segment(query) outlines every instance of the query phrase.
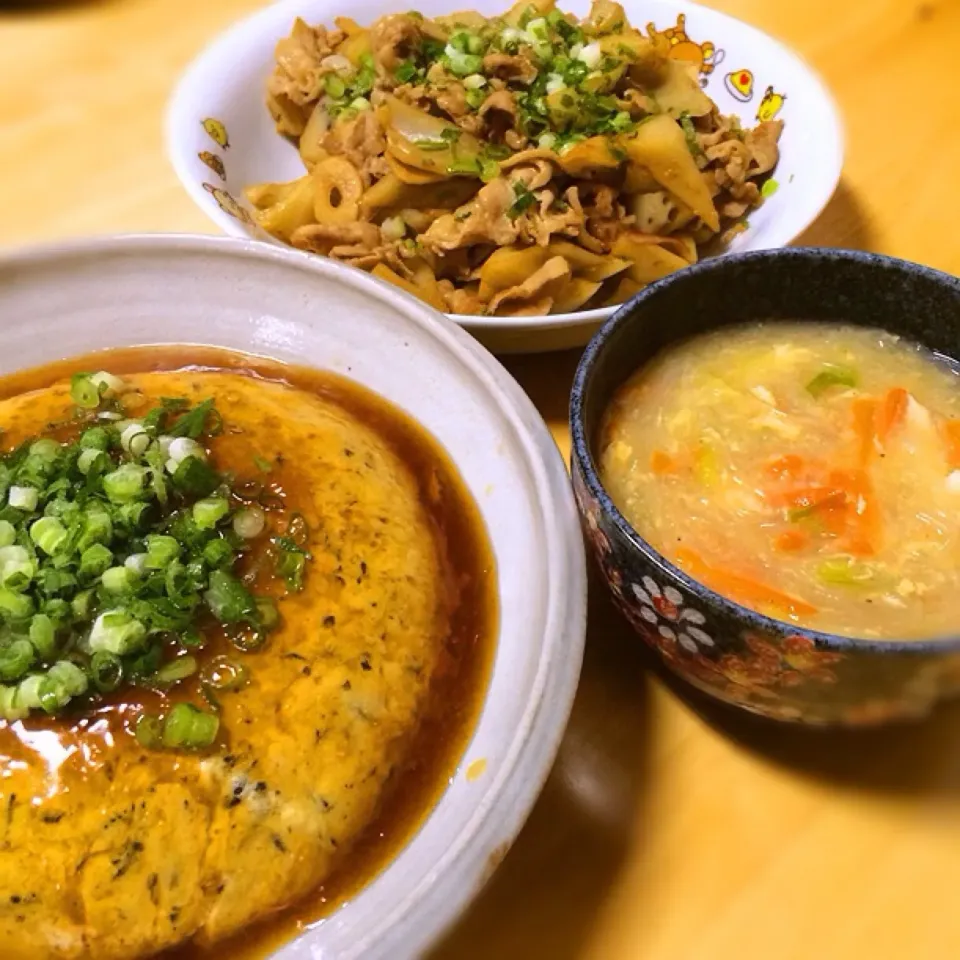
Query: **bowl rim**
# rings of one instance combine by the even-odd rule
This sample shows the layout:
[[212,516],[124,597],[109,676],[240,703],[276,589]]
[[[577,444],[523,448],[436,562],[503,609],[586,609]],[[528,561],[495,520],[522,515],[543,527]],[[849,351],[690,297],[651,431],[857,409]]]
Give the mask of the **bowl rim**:
[[[483,888],[494,871],[491,859],[504,845],[511,846],[531,812],[553,766],[568,723],[579,681],[586,633],[586,557],[573,493],[562,457],[542,416],[514,378],[463,329],[418,299],[366,273],[325,258],[247,238],[183,233],[130,233],[48,242],[0,252],[0,270],[17,274],[19,267],[56,267],[77,260],[144,254],[161,261],[168,255],[217,255],[240,260],[258,259],[273,260],[310,273],[329,276],[372,297],[401,314],[442,345],[462,372],[469,372],[484,389],[506,426],[514,431],[532,479],[531,498],[538,496],[548,557],[553,570],[544,607],[544,640],[519,725],[504,746],[502,767],[476,797],[466,822],[420,880],[398,901],[387,904],[343,957],[414,957],[440,939]],[[420,830],[436,813],[437,803],[427,808],[417,829],[350,900],[357,900],[383,875],[400,864]],[[301,946],[300,938],[309,936],[309,927],[276,948],[278,958],[291,950],[311,949],[308,941]],[[494,665],[481,709],[490,704]],[[466,762],[469,746],[458,760],[457,770]],[[269,357],[269,349],[256,348],[250,352]],[[323,918],[323,924],[336,921],[336,911]],[[304,358],[300,362],[319,367],[317,362]]]
[[[282,7],[287,9],[292,17],[301,15],[304,0],[276,0],[266,6],[254,10],[229,24],[195,55],[180,75],[169,97],[162,120],[166,154],[181,185],[203,214],[229,236],[250,238],[250,234],[232,217],[209,203],[210,199],[188,167],[194,152],[184,149],[182,133],[194,111],[190,108],[191,95],[209,61],[224,54],[260,21],[278,15]],[[820,216],[833,197],[841,180],[847,140],[843,119],[836,100],[820,74],[807,59],[779,37],[729,13],[693,0],[683,0],[684,12],[704,15],[731,23],[734,28],[743,32],[747,40],[759,38],[770,44],[777,56],[792,60],[805,74],[811,89],[821,102],[824,128],[831,128],[835,145],[832,159],[829,191],[825,190],[818,204],[814,204],[792,231],[792,236],[777,241],[779,245],[768,249],[781,249],[805,232]],[[449,319],[481,334],[492,330],[564,329],[585,324],[599,324],[612,316],[623,303],[586,310],[526,317],[444,313]],[[742,254],[722,252],[709,259],[721,259]],[[266,242],[286,247],[279,241]]]
[[918,640],[871,640],[802,627],[762,614],[728,598],[691,576],[660,553],[626,520],[602,484],[587,435],[584,418],[584,399],[590,388],[593,371],[612,333],[629,321],[636,306],[666,290],[688,282],[697,276],[735,269],[742,264],[762,264],[781,260],[789,262],[845,262],[896,273],[917,275],[953,291],[960,299],[960,278],[917,262],[866,251],[807,246],[751,251],[700,262],[652,283],[622,305],[591,339],[579,361],[572,384],[569,414],[571,437],[571,457],[575,459],[589,491],[626,541],[650,563],[696,596],[700,596],[733,617],[750,622],[756,629],[779,635],[786,629],[821,646],[848,652],[895,653],[915,655],[960,651],[960,628],[956,633]]

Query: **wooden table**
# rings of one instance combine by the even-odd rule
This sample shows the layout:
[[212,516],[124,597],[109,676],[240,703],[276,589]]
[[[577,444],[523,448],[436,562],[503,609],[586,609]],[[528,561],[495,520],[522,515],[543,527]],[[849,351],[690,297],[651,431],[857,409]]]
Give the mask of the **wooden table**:
[[[819,734],[756,724],[685,698],[659,680],[626,628],[594,589],[584,678],[557,766],[522,836],[485,892],[432,959],[597,958],[604,960],[791,960],[921,960],[960,957],[960,705],[947,707],[922,726],[860,735]],[[93,0],[60,6],[37,1],[0,12],[0,245],[126,230],[211,231],[211,226],[181,190],[162,152],[161,112],[178,74],[207,41],[257,0]],[[802,239],[807,243],[871,248],[960,273],[960,96],[960,2],[956,0],[796,0],[718,0],[717,5],[787,41],[819,69],[838,99],[847,124],[848,154],[843,183],[823,216]],[[575,354],[513,360],[508,366],[532,395],[567,455],[566,403]]]

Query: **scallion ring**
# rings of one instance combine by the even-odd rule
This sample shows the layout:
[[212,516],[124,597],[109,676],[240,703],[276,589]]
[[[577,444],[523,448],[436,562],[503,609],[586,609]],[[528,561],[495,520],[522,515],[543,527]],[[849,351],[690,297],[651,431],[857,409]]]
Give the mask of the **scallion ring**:
[[249,672],[245,665],[225,656],[217,656],[206,665],[201,673],[201,681],[218,691],[232,691],[240,689],[248,682]]
[[97,651],[91,658],[89,668],[90,678],[95,688],[101,692],[112,692],[120,686],[124,676],[123,664],[119,657],[106,651]]
[[233,528],[237,535],[245,539],[253,539],[260,535],[265,527],[265,515],[263,511],[255,507],[240,509],[233,518]]
[[169,712],[163,722],[162,743],[164,747],[173,748],[202,749],[209,746],[215,741],[219,727],[219,718],[214,714],[204,711],[189,703],[178,703]]
[[162,686],[172,685],[192,675],[197,672],[198,666],[196,659],[191,655],[185,655],[165,663],[156,673],[153,678],[154,682]]

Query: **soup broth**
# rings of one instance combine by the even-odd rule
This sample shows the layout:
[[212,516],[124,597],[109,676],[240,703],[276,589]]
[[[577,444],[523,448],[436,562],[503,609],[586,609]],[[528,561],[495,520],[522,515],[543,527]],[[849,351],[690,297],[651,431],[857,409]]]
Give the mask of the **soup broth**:
[[623,515],[647,541],[693,577],[737,602],[776,618],[820,630],[871,639],[918,639],[950,634],[960,627],[960,383],[952,367],[901,338],[877,330],[807,323],[775,323],[730,328],[672,347],[637,373],[617,392],[604,424],[600,465],[603,482]]

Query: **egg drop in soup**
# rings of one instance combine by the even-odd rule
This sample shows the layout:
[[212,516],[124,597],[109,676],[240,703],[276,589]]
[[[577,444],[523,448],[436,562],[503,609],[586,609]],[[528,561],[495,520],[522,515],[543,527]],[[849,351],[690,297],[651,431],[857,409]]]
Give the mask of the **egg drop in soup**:
[[949,362],[886,332],[852,326],[785,322],[727,328],[668,348],[619,389],[604,419],[600,465],[603,482],[625,519],[656,549],[692,577],[730,599],[776,619],[819,630],[868,639],[920,639],[956,633],[960,623],[960,382]]
[[411,835],[451,777],[477,717],[489,672],[497,615],[493,560],[476,506],[437,441],[378,396],[340,377],[207,348],[165,347],[108,352],[0,379],[0,766],[0,955],[6,960],[129,960],[162,954],[165,958],[261,958],[369,881]]

